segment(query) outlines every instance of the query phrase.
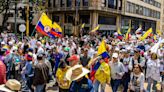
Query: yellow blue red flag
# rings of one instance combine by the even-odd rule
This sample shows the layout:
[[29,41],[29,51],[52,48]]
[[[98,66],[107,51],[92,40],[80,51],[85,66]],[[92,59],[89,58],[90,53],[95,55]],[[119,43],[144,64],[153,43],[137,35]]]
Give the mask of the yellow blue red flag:
[[50,33],[54,35],[56,37],[62,37],[62,29],[60,25],[58,25],[55,21],[52,26],[52,29]]
[[98,29],[99,31],[100,25],[98,25],[98,26],[94,28],[91,32],[96,32]]
[[125,40],[128,40],[129,38],[129,33],[131,32],[131,28],[130,26],[125,36]]
[[52,22],[50,18],[49,20],[49,17],[44,13],[43,12],[36,26],[36,30],[40,33],[45,36],[50,36],[48,37],[54,38],[54,37],[50,32],[52,28]]
[[147,38],[152,32],[153,31],[152,28],[149,28],[141,38],[140,36],[140,40],[143,40]]

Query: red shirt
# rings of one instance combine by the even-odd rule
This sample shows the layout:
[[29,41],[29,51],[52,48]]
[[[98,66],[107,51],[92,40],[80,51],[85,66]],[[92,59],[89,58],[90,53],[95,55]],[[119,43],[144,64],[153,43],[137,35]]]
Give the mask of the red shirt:
[[0,62],[0,85],[3,84],[7,83],[6,82],[6,68],[5,64],[1,61]]

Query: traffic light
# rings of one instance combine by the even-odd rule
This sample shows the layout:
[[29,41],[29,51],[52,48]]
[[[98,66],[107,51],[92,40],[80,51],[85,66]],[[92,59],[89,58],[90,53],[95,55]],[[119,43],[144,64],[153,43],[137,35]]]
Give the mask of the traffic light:
[[20,18],[23,18],[21,19],[26,20],[26,9],[24,8],[20,8],[20,12],[21,14]]
[[33,15],[34,11],[33,13],[33,9],[34,8],[30,7],[29,14],[29,21],[31,24],[34,16]]

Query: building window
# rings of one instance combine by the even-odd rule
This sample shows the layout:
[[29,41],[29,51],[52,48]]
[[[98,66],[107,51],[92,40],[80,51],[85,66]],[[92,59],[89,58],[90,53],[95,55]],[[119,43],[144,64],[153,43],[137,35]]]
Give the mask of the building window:
[[136,5],[135,8],[135,9],[136,12],[134,13],[139,14],[139,5]]
[[72,0],[67,0],[67,7],[71,7],[72,5]]
[[127,12],[130,12],[130,4],[131,3],[127,2],[126,9]]
[[108,0],[108,7],[110,8],[112,8],[117,9],[115,8],[116,6],[116,0]]
[[90,15],[80,15],[80,22],[83,23],[90,24]]
[[74,20],[72,15],[65,15],[65,23],[73,23],[73,19]]
[[143,15],[143,7],[141,5],[139,8],[139,14],[142,15]]
[[88,6],[88,0],[83,0],[83,6]]
[[80,6],[80,0],[75,0],[75,6],[78,6],[76,5]]
[[61,2],[60,3],[60,7],[64,7],[65,5],[65,0],[60,0]]
[[53,23],[55,21],[56,22],[60,22],[59,19],[60,21],[60,17],[58,16],[53,16],[52,19]]
[[114,17],[110,16],[112,17],[99,16],[98,23],[99,24],[112,25],[116,25],[116,17],[112,16]]

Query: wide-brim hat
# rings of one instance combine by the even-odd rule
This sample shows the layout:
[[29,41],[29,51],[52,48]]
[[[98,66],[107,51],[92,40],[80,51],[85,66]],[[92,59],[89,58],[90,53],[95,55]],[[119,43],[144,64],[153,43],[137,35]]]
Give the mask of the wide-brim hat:
[[90,72],[89,70],[85,68],[81,65],[76,65],[72,67],[68,70],[67,69],[66,76],[67,80],[74,81],[79,79],[83,77]]
[[19,91],[21,89],[21,85],[20,82],[14,79],[10,79],[5,83],[7,84],[0,85],[0,91],[8,92],[12,92]]

